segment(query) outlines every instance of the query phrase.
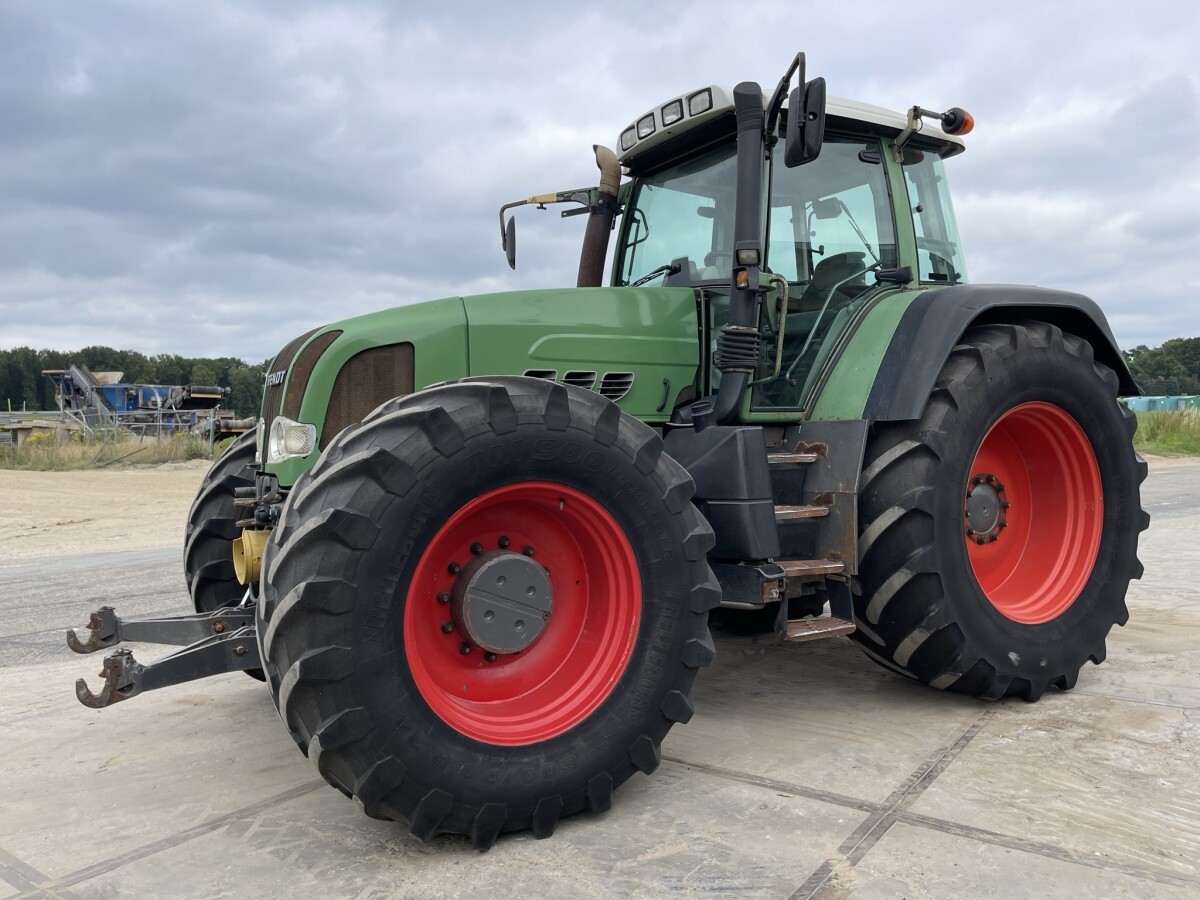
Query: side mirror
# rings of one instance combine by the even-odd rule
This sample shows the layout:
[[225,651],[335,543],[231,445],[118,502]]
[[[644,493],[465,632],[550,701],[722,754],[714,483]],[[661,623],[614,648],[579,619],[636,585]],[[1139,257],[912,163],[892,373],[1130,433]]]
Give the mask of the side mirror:
[[516,240],[515,217],[511,216],[508,219],[503,232],[503,246],[510,269],[515,270],[516,248]]
[[788,118],[786,129],[784,158],[785,166],[791,168],[811,162],[819,156],[823,140],[826,99],[826,86],[824,78],[819,77],[790,92]]

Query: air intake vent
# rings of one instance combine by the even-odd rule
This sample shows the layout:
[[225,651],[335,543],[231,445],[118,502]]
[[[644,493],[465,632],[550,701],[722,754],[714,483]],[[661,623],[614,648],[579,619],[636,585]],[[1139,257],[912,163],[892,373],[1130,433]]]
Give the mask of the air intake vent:
[[611,372],[605,374],[601,380],[599,391],[601,395],[610,400],[616,402],[625,396],[632,387],[634,380],[634,373],[628,372]]
[[571,385],[582,388],[586,390],[590,390],[594,387],[598,374],[594,371],[567,371],[561,380],[565,384]]
[[338,373],[332,390],[319,445],[323,450],[337,434],[349,425],[357,423],[377,407],[388,400],[412,393],[414,378],[414,351],[411,342],[377,347],[362,351],[349,359]]
[[292,363],[283,404],[282,415],[298,421],[303,396],[312,372],[321,356],[336,339],[343,333],[339,330],[333,330],[311,341],[298,355]]
[[523,376],[543,379],[553,381],[557,379],[557,371],[545,369],[529,369],[524,371]]

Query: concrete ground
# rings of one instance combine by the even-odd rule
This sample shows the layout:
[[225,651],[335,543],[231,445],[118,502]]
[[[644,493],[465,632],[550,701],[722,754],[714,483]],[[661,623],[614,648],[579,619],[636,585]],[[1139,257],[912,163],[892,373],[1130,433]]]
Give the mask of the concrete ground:
[[508,896],[730,895],[780,897],[1194,897],[1200,894],[1200,557],[1200,463],[1153,468],[1143,494],[1154,521],[1141,546],[1147,575],[1130,590],[1131,621],[1110,638],[1107,664],[1085,669],[1075,692],[1047,694],[1038,704],[981,702],[912,685],[870,663],[846,639],[784,646],[731,637],[718,638],[718,660],[697,682],[695,720],[667,737],[661,769],[651,777],[637,776],[618,792],[611,813],[566,819],[549,841],[510,835],[485,854],[452,837],[422,845],[398,825],[371,820],[322,782],[285,733],[262,686],[239,674],[165,690],[98,712],[77,704],[71,686],[80,674],[96,685],[99,657],[78,657],[65,648],[62,630],[106,602],[128,614],[176,609],[186,604],[178,550],[145,550],[0,566],[0,897]]

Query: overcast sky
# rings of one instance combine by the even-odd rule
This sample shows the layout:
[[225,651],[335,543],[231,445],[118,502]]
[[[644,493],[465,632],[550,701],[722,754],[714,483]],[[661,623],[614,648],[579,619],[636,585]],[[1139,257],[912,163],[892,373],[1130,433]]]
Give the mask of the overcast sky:
[[893,108],[965,106],[977,119],[966,153],[948,164],[971,280],[1032,283],[1079,290],[1101,303],[1123,348],[1200,333],[1200,2],[896,2],[472,3],[167,2],[3,0],[0,20],[0,345],[73,349],[90,344],[261,361],[301,330],[348,315],[445,295],[573,284],[583,220],[527,210],[519,214],[519,269],[510,273],[499,247],[497,207],[522,196],[596,183],[592,143],[615,144],[619,131],[647,108],[705,83],[776,82],[796,49],[808,53],[809,75],[825,75],[831,93]]

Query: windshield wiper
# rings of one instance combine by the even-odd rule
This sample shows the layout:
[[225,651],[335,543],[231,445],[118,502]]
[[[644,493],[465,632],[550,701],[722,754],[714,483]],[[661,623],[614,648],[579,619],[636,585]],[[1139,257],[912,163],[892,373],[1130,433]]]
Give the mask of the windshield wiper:
[[682,268],[679,263],[671,263],[659,267],[648,273],[629,285],[635,287],[640,286],[648,282],[661,275],[671,275],[678,274]]
[[845,212],[850,225],[864,245],[864,246],[873,259],[877,266],[882,262],[858,225],[846,204],[839,198],[835,198],[843,211]]

